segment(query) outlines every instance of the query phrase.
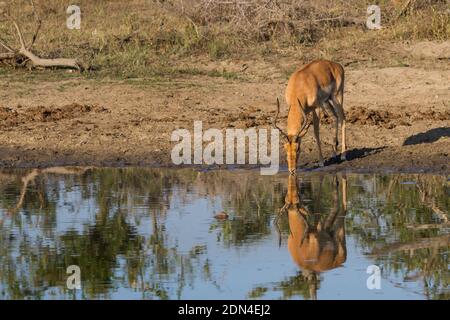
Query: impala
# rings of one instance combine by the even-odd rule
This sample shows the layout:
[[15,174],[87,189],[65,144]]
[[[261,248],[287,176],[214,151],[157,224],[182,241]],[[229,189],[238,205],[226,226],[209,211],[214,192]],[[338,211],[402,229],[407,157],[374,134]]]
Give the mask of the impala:
[[286,140],[284,145],[287,155],[288,168],[291,174],[295,174],[298,158],[300,151],[301,138],[306,134],[310,124],[306,118],[311,112],[314,130],[314,134],[317,145],[319,157],[319,163],[321,167],[324,165],[319,133],[319,128],[320,120],[319,116],[320,108],[333,116],[335,120],[335,130],[333,152],[335,157],[338,149],[338,138],[339,124],[341,128],[341,159],[345,161],[346,141],[345,117],[343,107],[344,75],[344,68],[339,64],[331,61],[323,60],[316,60],[299,69],[292,74],[288,83],[285,94],[286,102],[289,107],[287,123],[287,132],[285,132],[278,127],[276,122],[280,111],[280,104],[277,98],[277,111],[274,122],[274,127],[278,129]]

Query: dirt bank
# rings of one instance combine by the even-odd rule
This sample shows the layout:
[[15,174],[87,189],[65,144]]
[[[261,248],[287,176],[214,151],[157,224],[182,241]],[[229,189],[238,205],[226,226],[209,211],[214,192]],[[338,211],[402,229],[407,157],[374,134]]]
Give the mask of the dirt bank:
[[[156,81],[141,79],[125,81],[100,81],[78,77],[55,81],[44,80],[37,76],[30,80],[24,75],[9,75],[0,77],[0,167],[25,167],[63,165],[171,165],[170,152],[173,145],[170,141],[171,132],[177,128],[193,129],[193,120],[203,120],[203,127],[230,128],[269,127],[274,114],[276,97],[282,97],[287,78],[276,71],[279,66],[299,64],[294,61],[280,60],[278,67],[272,61],[258,62],[240,61],[226,66],[231,70],[245,64],[250,66],[238,78],[232,79],[202,75],[188,75]],[[349,161],[336,163],[330,158],[326,170],[348,170],[377,171],[381,170],[450,172],[450,68],[447,61],[436,59],[434,64],[387,67],[380,67],[357,63],[346,68],[345,108],[348,122]],[[304,139],[301,165],[308,169],[317,166],[317,153],[314,140],[310,131]],[[320,127],[325,155],[330,156],[333,133],[333,126],[326,117]]]

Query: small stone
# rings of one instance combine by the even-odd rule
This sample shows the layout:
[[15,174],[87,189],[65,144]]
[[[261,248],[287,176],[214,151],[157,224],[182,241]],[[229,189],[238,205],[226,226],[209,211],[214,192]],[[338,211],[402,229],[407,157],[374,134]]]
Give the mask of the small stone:
[[219,220],[224,220],[228,219],[229,215],[228,217],[228,214],[223,211],[222,211],[218,213],[213,217]]

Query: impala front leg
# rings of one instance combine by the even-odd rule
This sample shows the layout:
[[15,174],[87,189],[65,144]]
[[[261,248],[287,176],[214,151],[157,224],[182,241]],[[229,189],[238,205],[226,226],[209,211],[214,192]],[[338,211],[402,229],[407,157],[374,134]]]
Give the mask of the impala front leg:
[[317,145],[319,157],[319,163],[320,167],[324,167],[324,161],[321,148],[321,144],[320,140],[319,129],[320,121],[318,116],[316,112],[314,111],[311,113],[313,114],[313,118],[314,134]]
[[322,106],[324,110],[326,110],[327,113],[332,116],[335,122],[335,133],[334,138],[333,153],[333,157],[337,158],[338,146],[338,141],[339,125],[339,121],[338,116],[332,105],[332,104],[329,100],[322,105]]

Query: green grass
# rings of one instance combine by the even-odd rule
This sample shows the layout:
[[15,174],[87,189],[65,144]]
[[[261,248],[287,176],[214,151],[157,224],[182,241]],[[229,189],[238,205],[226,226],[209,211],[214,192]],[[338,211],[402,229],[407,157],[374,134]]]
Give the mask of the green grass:
[[[268,2],[261,0],[249,0],[249,12],[245,13],[232,6],[216,2],[203,11],[199,0],[184,0],[185,8],[181,7],[180,1],[170,0],[160,1],[136,0],[128,2],[105,0],[78,0],[77,4],[82,8],[82,30],[70,30],[65,28],[66,12],[69,0],[35,0],[39,15],[43,22],[41,31],[34,48],[35,53],[43,57],[75,57],[93,70],[81,74],[84,78],[107,79],[122,79],[153,78],[156,83],[167,77],[197,76],[218,77],[228,80],[242,80],[241,74],[224,70],[208,70],[198,66],[194,68],[185,66],[183,61],[197,57],[213,61],[225,59],[249,59],[256,54],[263,57],[292,56],[308,59],[319,55],[339,59],[348,58],[349,54],[375,56],[374,44],[407,40],[431,40],[448,41],[450,37],[450,15],[445,0],[417,0],[414,8],[408,11],[405,16],[395,19],[396,12],[389,0],[378,1],[383,13],[383,31],[369,31],[358,25],[330,25],[326,19],[340,16],[363,18],[370,0],[351,2],[339,0],[316,0],[314,5],[293,0],[280,2],[278,6],[265,8],[258,5]],[[15,74],[29,82],[44,75],[47,82],[75,78],[80,75],[59,71],[45,71],[35,70],[31,72],[0,66],[0,75]],[[7,4],[12,14],[19,20],[28,42],[34,29],[31,9],[28,0],[18,0]],[[15,31],[8,21],[0,20],[0,35],[12,46],[17,46]],[[287,30],[285,21],[292,22]],[[293,70],[284,70],[288,75]],[[305,42],[299,38],[309,38]]]

